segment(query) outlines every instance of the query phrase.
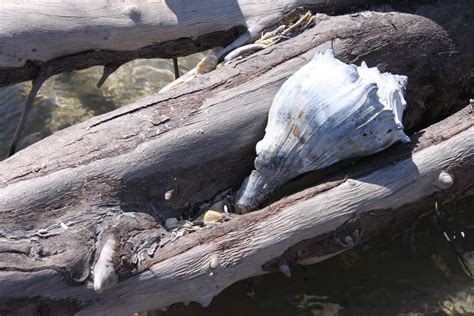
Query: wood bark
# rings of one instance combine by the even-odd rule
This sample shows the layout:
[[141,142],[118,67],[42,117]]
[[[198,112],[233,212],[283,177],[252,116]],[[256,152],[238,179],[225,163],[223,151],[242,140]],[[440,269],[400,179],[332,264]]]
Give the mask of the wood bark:
[[[309,174],[283,188],[280,194],[301,191],[254,213],[233,217],[229,221],[172,241],[159,222],[169,216],[179,216],[193,205],[229,188],[237,189],[252,167],[256,142],[262,138],[271,98],[287,77],[308,61],[316,51],[333,48],[337,58],[347,62],[367,61],[369,66],[377,66],[383,70],[408,75],[408,109],[403,122],[412,130],[452,111],[471,87],[465,65],[471,65],[471,55],[459,41],[463,37],[452,37],[446,25],[454,26],[470,16],[467,8],[462,16],[457,15],[457,7],[446,4],[441,17],[437,6],[418,7],[424,16],[392,12],[370,12],[321,18],[315,27],[294,38],[203,76],[176,91],[150,97],[59,132],[21,151],[0,163],[0,310],[6,312],[23,308],[45,309],[50,312],[126,314],[134,311],[167,306],[175,302],[198,301],[205,305],[225,287],[239,280],[299,262],[308,263],[322,260],[344,250],[347,235],[356,243],[388,228],[395,228],[423,214],[434,201],[442,202],[474,193],[472,185],[474,157],[472,108],[468,108],[412,136],[413,144],[396,146],[333,175],[324,175],[348,165],[343,163],[329,170]],[[117,240],[113,263],[120,282],[100,295],[93,290],[91,270],[107,240]],[[455,180],[451,186],[438,179],[443,170]],[[176,193],[170,201],[163,197],[170,189]],[[465,41],[473,35],[470,31],[463,34]]]

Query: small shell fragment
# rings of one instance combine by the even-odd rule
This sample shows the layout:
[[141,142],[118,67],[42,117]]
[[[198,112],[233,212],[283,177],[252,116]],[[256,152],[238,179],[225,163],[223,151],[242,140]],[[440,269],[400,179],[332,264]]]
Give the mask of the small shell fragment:
[[203,224],[205,225],[214,223],[222,221],[224,218],[224,214],[225,213],[212,210],[208,210],[202,214],[192,222],[197,225],[201,225]]
[[349,246],[354,246],[354,242],[351,236],[350,235],[346,235],[348,236],[345,236],[344,241],[345,244]]
[[164,199],[167,201],[171,200],[174,194],[174,190],[167,190],[169,191],[165,192]]
[[442,189],[446,189],[452,186],[454,183],[453,177],[448,173],[445,171],[441,171],[438,178],[438,186]]
[[217,254],[213,254],[212,256],[211,254],[210,261],[210,269],[214,270],[214,269],[218,268],[219,264],[219,258]]
[[116,241],[112,238],[108,238],[100,251],[98,259],[96,263],[93,268],[93,273],[94,279],[93,286],[94,284],[94,289],[97,293],[101,293],[106,290],[114,286],[118,283],[118,276],[115,270],[113,262],[116,250]]
[[286,277],[291,277],[291,271],[288,265],[287,264],[283,264],[279,266],[279,271],[283,273]]

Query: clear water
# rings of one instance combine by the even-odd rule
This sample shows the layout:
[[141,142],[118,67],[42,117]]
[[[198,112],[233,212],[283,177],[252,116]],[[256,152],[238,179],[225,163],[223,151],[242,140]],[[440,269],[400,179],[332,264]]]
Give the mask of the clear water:
[[[139,314],[168,316],[175,315],[273,315],[409,315],[474,315],[474,282],[463,270],[453,250],[441,232],[436,217],[432,214],[421,219],[415,225],[396,235],[382,235],[349,251],[344,254],[315,265],[295,267],[291,279],[280,273],[266,275],[242,281],[232,285],[215,298],[209,307],[204,308],[194,302],[187,306],[181,303],[172,305],[166,312],[157,311]],[[474,272],[474,262],[472,253],[474,249],[474,198],[457,201],[440,209],[441,215],[449,221],[449,225],[444,227],[456,247],[470,262],[470,269]]]
[[[395,235],[383,235],[344,254],[321,263],[304,267],[295,267],[292,278],[287,278],[280,274],[271,274],[242,281],[232,285],[215,298],[209,307],[203,308],[194,302],[189,305],[175,304],[166,311],[141,312],[140,315],[352,315],[474,315],[474,282],[463,271],[454,252],[440,231],[436,219],[432,215],[424,218],[405,232]],[[158,60],[138,60],[125,65],[109,78],[101,89],[94,87],[101,76],[101,67],[96,67],[81,71],[61,74],[50,78],[41,89],[31,113],[20,145],[25,147],[49,135],[53,132],[156,92],[174,78],[171,61]],[[13,86],[0,88],[0,158],[6,153],[31,83],[23,83]],[[450,221],[448,232],[452,238],[456,235],[455,245],[469,260],[468,251],[474,251],[474,198],[459,201],[441,209]],[[180,60],[181,72],[185,72],[193,67],[203,55],[197,54]],[[474,261],[470,262],[474,271]]]
[[[112,110],[148,95],[158,92],[161,88],[174,79],[173,66],[171,60],[157,59],[151,60],[135,60],[124,65],[108,78],[100,90],[95,86],[102,74],[102,67],[93,67],[85,70],[58,74],[48,79],[41,88],[33,106],[18,148],[23,148],[51,134],[56,131],[85,120],[89,118]],[[5,157],[26,99],[31,86],[31,81],[11,86],[0,87],[0,159]],[[195,54],[179,60],[180,73],[183,74],[194,67],[204,54]]]

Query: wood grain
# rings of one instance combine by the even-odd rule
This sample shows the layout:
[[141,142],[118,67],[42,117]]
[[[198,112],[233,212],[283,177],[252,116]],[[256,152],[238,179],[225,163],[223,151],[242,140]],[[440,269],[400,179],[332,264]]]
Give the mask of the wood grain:
[[[472,109],[468,108],[412,136],[413,144],[397,146],[356,164],[335,166],[330,175],[310,174],[288,185],[288,190],[297,193],[254,213],[234,217],[228,222],[171,241],[159,222],[165,216],[178,216],[195,203],[209,199],[222,190],[239,187],[242,180],[252,169],[256,142],[262,138],[271,98],[287,77],[309,60],[316,50],[334,49],[337,57],[346,62],[367,60],[369,65],[393,72],[408,75],[408,110],[403,122],[413,130],[465,104],[458,102],[470,87],[467,69],[472,54],[461,45],[457,54],[442,54],[458,43],[445,28],[427,17],[429,12],[438,12],[440,7],[428,6],[423,16],[393,12],[365,12],[358,15],[322,16],[314,28],[294,38],[200,77],[179,90],[153,96],[61,131],[21,151],[0,163],[0,311],[9,312],[37,306],[52,312],[107,314],[128,314],[133,311],[162,307],[181,301],[197,301],[206,304],[222,289],[238,280],[277,269],[281,262],[314,262],[343,251],[345,247],[332,243],[359,227],[367,238],[388,227],[393,215],[400,224],[410,222],[426,210],[425,206],[437,199],[448,201],[462,195],[472,195],[473,145]],[[119,284],[100,295],[93,291],[91,269],[97,259],[106,235],[120,240],[114,265],[119,278]],[[454,185],[443,191],[435,180],[443,169],[454,177]],[[171,201],[164,200],[164,193],[172,188],[177,193]],[[210,263],[218,256],[218,266],[210,271]],[[435,75],[425,81],[428,67]],[[452,15],[458,8],[449,6]]]

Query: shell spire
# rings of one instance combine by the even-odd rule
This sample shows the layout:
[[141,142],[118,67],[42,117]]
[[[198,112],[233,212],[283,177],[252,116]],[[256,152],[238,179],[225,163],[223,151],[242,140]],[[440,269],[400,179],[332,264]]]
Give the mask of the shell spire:
[[257,157],[255,161],[255,169],[244,181],[236,198],[237,209],[242,212],[254,210],[274,192],[278,187],[303,173],[323,168],[345,159],[373,154],[386,148],[399,141],[406,142],[411,141],[404,132],[401,120],[406,104],[404,97],[407,80],[406,76],[382,73],[376,68],[369,68],[364,62],[360,67],[345,64],[335,58],[332,50],[328,50],[323,54],[317,52],[311,61],[293,74],[282,86],[276,94],[269,112],[269,116],[264,138],[256,146]]

